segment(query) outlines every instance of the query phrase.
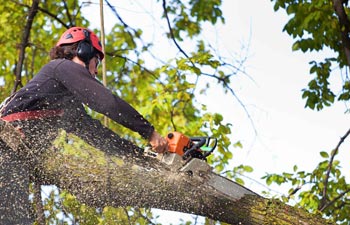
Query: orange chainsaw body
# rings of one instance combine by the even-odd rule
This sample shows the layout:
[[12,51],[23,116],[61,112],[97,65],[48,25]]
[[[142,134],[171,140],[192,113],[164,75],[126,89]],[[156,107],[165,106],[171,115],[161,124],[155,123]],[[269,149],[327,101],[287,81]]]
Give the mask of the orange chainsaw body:
[[168,142],[168,152],[175,153],[181,156],[183,156],[185,151],[190,148],[191,140],[186,136],[179,132],[174,131],[174,132],[169,133],[166,138]]

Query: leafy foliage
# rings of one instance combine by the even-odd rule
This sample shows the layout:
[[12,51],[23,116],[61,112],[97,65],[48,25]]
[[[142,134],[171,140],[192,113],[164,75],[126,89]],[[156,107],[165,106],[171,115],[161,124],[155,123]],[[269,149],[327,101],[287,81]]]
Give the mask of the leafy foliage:
[[335,90],[330,88],[329,82],[333,68],[337,68],[346,70],[349,65],[349,57],[346,53],[348,44],[343,37],[349,28],[348,18],[344,24],[340,19],[335,10],[334,2],[343,7],[345,12],[348,13],[350,9],[344,3],[348,1],[333,1],[319,0],[315,1],[293,0],[271,0],[274,4],[274,10],[284,10],[289,17],[289,21],[285,25],[283,30],[295,39],[292,49],[295,51],[299,50],[303,52],[323,51],[330,56],[318,62],[314,61],[310,62],[310,74],[314,76],[309,83],[307,88],[303,89],[303,93],[302,97],[307,100],[305,106],[313,109],[320,110],[333,104],[335,100],[349,102],[348,76],[342,77],[343,83],[341,90]]
[[[321,161],[312,172],[299,171],[297,166],[294,166],[292,173],[272,174],[268,174],[263,177],[268,185],[275,183],[279,185],[286,185],[291,186],[288,192],[288,196],[282,196],[281,198],[285,203],[293,204],[296,200],[296,205],[305,208],[314,213],[321,213],[325,216],[332,219],[340,224],[348,224],[348,219],[349,211],[348,202],[350,186],[346,181],[345,177],[341,171],[340,162],[336,159],[332,163],[329,154],[326,152],[320,152],[321,156],[326,160]],[[330,173],[327,175],[327,170]]]
[[[274,10],[284,10],[289,17],[289,20],[284,27],[284,31],[294,38],[293,50],[300,50],[305,53],[315,51],[323,51],[330,55],[321,61],[315,61],[310,62],[310,74],[314,76],[309,83],[307,88],[303,89],[303,93],[302,97],[306,100],[306,107],[313,109],[320,110],[333,104],[335,100],[349,102],[350,97],[349,86],[349,78],[347,72],[350,65],[349,48],[349,14],[348,1],[331,1],[319,0],[315,1],[295,0],[271,0],[274,4]],[[320,213],[324,216],[332,219],[339,224],[349,224],[349,189],[350,185],[346,180],[340,165],[340,161],[336,159],[339,148],[342,143],[349,135],[349,130],[341,140],[336,148],[329,152],[322,151],[320,154],[323,159],[312,172],[299,171],[297,166],[294,166],[292,173],[272,174],[267,174],[264,178],[268,185],[274,184],[291,186],[289,190],[289,196],[283,196],[282,199],[286,202],[293,203],[296,199],[296,205],[301,206],[314,213]],[[334,90],[335,85],[331,85],[331,76],[334,76],[333,68],[337,67],[346,71],[346,76],[342,77],[341,90]]]

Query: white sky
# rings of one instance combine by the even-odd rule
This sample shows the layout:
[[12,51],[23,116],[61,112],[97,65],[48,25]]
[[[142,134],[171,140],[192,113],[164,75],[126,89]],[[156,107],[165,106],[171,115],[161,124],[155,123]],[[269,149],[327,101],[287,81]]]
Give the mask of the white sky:
[[[253,119],[257,132],[256,136],[251,124],[241,106],[230,96],[224,96],[216,90],[212,91],[210,95],[197,99],[206,103],[211,111],[222,113],[228,122],[233,124],[232,137],[234,141],[241,140],[244,149],[233,149],[234,158],[232,162],[233,165],[247,164],[254,168],[254,173],[248,175],[259,182],[263,182],[260,178],[268,172],[292,172],[293,165],[298,165],[299,169],[310,171],[322,160],[319,154],[320,150],[330,152],[349,128],[349,116],[343,113],[346,109],[344,104],[340,103],[319,112],[304,108],[305,101],[301,97],[301,89],[305,88],[310,79],[308,62],[315,59],[315,57],[323,58],[322,53],[305,54],[291,51],[293,39],[281,31],[288,18],[282,12],[274,13],[272,2],[259,0],[224,0],[223,9],[226,25],[207,29],[202,36],[218,46],[221,53],[226,54],[233,54],[239,51],[242,43],[246,44],[250,38],[249,57],[245,65],[246,71],[253,80],[243,75],[234,79],[233,86],[238,96],[246,106]],[[159,34],[159,29],[153,20],[146,19],[150,16],[142,13],[145,9],[158,18],[159,12],[157,7],[161,7],[161,3],[153,1],[122,1],[110,0],[111,4],[115,5],[125,22],[132,27],[139,27],[144,30],[147,38],[151,38],[160,42],[166,39]],[[349,158],[349,138],[341,147],[338,159],[342,160],[343,171],[349,178],[350,168],[348,164]],[[162,217],[156,221],[164,224],[171,223],[176,224],[181,214],[169,213],[164,213]],[[259,193],[264,190],[260,184],[246,180],[246,186]],[[105,6],[107,33],[110,21],[116,21],[115,16],[111,15],[109,9]],[[286,193],[286,189],[273,186],[273,190],[279,193]],[[338,72],[333,75],[336,82],[340,80]],[[95,20],[92,25],[99,28],[99,21]],[[159,54],[164,54],[164,48],[159,48]],[[94,5],[95,10],[99,6]],[[165,25],[161,26],[166,29]]]

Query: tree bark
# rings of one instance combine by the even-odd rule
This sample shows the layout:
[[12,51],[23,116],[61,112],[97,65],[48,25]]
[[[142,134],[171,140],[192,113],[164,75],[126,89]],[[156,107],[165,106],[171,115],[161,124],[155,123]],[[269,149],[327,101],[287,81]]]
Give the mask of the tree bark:
[[344,51],[346,59],[348,66],[350,66],[350,40],[349,36],[350,32],[350,22],[348,18],[348,16],[344,7],[344,4],[348,5],[348,0],[333,0],[334,10],[338,18],[341,29],[342,46],[343,46]]
[[[193,178],[186,174],[175,172],[167,165],[161,163],[156,159],[142,156],[138,157],[129,157],[114,155],[109,155],[88,145],[78,138],[62,131],[49,150],[40,155],[34,154],[36,158],[40,157],[40,163],[37,168],[38,174],[42,181],[47,184],[53,184],[68,191],[77,197],[81,202],[94,207],[115,206],[113,207],[127,206],[156,208],[200,215],[211,219],[233,224],[257,225],[266,224],[287,224],[318,225],[333,224],[316,215],[309,214],[304,210],[286,205],[277,200],[264,198],[246,189],[242,194],[240,190],[229,196],[209,186],[205,178],[201,181]],[[0,125],[0,137],[19,154],[28,153],[29,149],[23,146],[24,142],[20,141],[15,131],[8,126],[4,127]],[[228,181],[233,184],[233,181]]]
[[21,43],[19,45],[19,55],[15,73],[16,78],[12,93],[16,92],[18,86],[21,85],[22,87],[22,69],[25,57],[25,49],[29,44],[28,42],[32,25],[34,19],[38,11],[39,5],[40,0],[33,0],[31,7],[30,7],[28,12],[28,16],[25,27],[24,26]]

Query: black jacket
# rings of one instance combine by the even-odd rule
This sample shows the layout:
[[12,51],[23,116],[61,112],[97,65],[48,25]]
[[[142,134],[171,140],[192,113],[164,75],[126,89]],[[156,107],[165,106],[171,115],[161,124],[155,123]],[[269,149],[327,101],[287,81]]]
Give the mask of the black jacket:
[[45,65],[33,79],[25,86],[18,91],[15,97],[6,107],[3,116],[18,112],[26,111],[50,109],[62,109],[68,113],[74,112],[74,114],[79,113],[85,115],[87,114],[84,108],[84,104],[95,111],[105,115],[120,124],[140,134],[143,138],[148,139],[154,130],[153,126],[146,120],[131,106],[102,85],[99,81],[92,77],[86,68],[72,61],[63,59],[60,59],[52,61]]

